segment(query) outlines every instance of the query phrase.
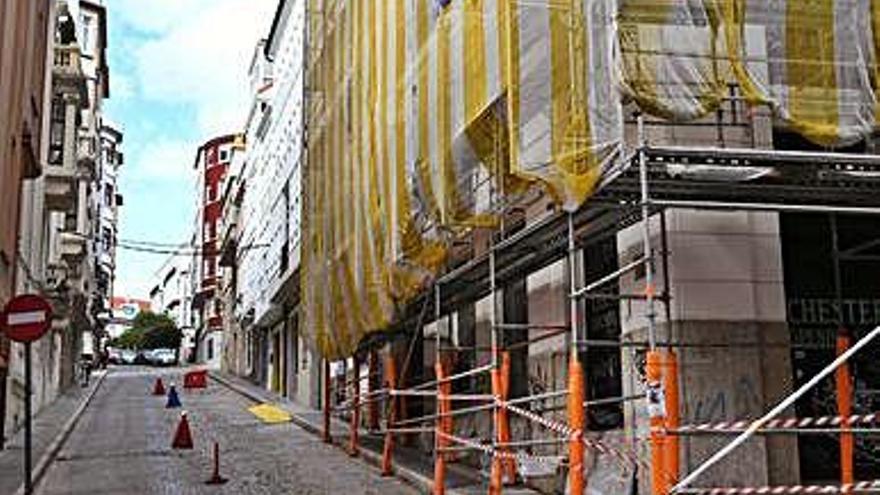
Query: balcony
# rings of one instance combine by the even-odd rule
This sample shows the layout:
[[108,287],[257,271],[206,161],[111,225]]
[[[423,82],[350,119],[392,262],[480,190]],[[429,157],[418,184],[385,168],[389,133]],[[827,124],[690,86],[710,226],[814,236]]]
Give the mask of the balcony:
[[51,211],[60,211],[73,214],[77,212],[78,197],[77,176],[77,171],[73,166],[47,165],[44,169],[44,175],[46,208]]
[[83,102],[88,100],[88,95],[85,76],[82,70],[80,48],[75,44],[69,44],[67,45],[58,45],[54,48],[53,65],[53,84],[57,85],[59,89],[78,94]]
[[78,143],[76,156],[77,166],[80,174],[91,180],[97,178],[97,161],[98,149],[96,136],[90,135],[83,135],[78,139]]
[[60,235],[61,242],[60,247],[61,257],[70,264],[74,265],[80,262],[87,254],[87,239],[83,236],[77,233],[71,232],[61,232]]

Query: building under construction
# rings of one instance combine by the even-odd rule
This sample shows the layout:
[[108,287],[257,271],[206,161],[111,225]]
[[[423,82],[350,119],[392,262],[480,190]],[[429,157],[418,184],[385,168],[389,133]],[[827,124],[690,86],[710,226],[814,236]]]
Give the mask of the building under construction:
[[[880,460],[875,419],[880,381],[874,328],[880,325],[880,160],[874,154],[880,46],[880,3],[867,0],[307,0],[306,146],[299,325],[326,360],[323,400],[328,435],[348,435],[348,449],[369,442],[383,445],[385,471],[417,454],[435,463],[434,493],[451,488],[498,493],[521,486],[548,493],[866,493],[880,491]],[[350,422],[350,429],[332,428],[331,414]]]

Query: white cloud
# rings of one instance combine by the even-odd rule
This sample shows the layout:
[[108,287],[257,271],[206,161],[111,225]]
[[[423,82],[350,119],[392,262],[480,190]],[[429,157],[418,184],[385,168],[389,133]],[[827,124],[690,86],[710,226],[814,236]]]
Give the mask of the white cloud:
[[183,178],[190,179],[194,172],[192,171],[197,145],[194,143],[183,140],[160,140],[143,147],[134,153],[137,157],[135,162],[129,170],[126,178],[135,181],[171,181],[178,182]]
[[119,71],[112,74],[110,81],[111,87],[111,96],[113,101],[116,102],[129,99],[136,94],[136,84],[132,77],[129,74]]
[[190,104],[195,110],[199,133],[207,137],[214,134],[239,131],[243,126],[249,101],[247,69],[257,41],[268,35],[277,0],[152,0],[148,7],[143,0],[123,0],[109,8],[119,10],[120,18],[134,27],[151,32],[149,39],[133,48],[132,59],[137,86],[144,98],[160,102]]

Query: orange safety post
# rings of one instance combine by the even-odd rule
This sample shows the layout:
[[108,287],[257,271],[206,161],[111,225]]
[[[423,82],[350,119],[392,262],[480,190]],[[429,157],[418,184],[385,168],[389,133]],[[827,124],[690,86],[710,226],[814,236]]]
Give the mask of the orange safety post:
[[662,391],[662,377],[663,355],[657,351],[650,351],[647,353],[646,374],[648,393],[648,408],[650,417],[651,477],[652,495],[666,495],[668,491],[667,473],[665,471],[665,434],[663,430],[665,424],[664,399]]
[[576,351],[572,349],[569,365],[567,414],[570,427],[573,433],[569,441],[569,493],[573,495],[581,495],[585,493],[586,483],[584,472],[585,448],[583,441],[583,434],[586,427],[585,403],[586,395],[583,369]]
[[376,400],[375,393],[379,387],[377,387],[378,359],[377,353],[375,349],[370,349],[368,357],[368,380],[369,401],[367,405],[367,417],[368,427],[371,431],[375,431],[379,429],[379,414],[378,401]]
[[329,360],[324,359],[323,372],[324,376],[323,387],[323,441],[326,443],[331,443],[330,421],[331,401],[331,387],[330,364]]
[[[840,456],[841,484],[846,485],[854,483],[854,441],[853,434],[849,432],[850,424],[847,419],[852,413],[852,384],[849,363],[844,363],[836,369],[837,407],[838,416],[842,416],[840,440]],[[851,344],[851,337],[848,330],[842,327],[838,331],[836,350],[838,356],[846,352]],[[849,490],[843,493],[851,493]]]
[[352,381],[354,386],[352,400],[353,409],[351,414],[349,454],[353,456],[357,456],[359,452],[359,444],[358,431],[360,424],[360,364],[356,356],[353,360],[353,366]]
[[[491,462],[491,467],[489,485],[489,495],[500,495],[502,491],[503,481],[503,466],[499,455],[500,451],[495,450]],[[496,398],[500,399],[502,390],[503,389],[500,369],[496,367],[490,371],[492,393]],[[501,440],[500,426],[502,422],[501,415],[503,409],[497,403],[493,410],[493,433],[497,442]]]
[[436,377],[438,382],[437,387],[437,411],[435,439],[435,453],[434,457],[435,463],[433,491],[433,495],[443,495],[445,492],[445,482],[446,462],[444,449],[448,446],[448,440],[445,435],[447,422],[445,420],[446,404],[450,399],[443,397],[449,395],[449,388],[447,383],[443,382],[446,376],[442,361],[437,361],[435,365]]
[[[440,402],[441,407],[440,411],[444,430],[447,434],[453,434],[454,428],[452,413],[452,400],[448,398]],[[448,354],[440,359],[444,367],[444,377],[448,377],[451,373],[453,369],[453,364]],[[442,393],[448,396],[452,394],[452,382],[448,381],[442,384]],[[451,461],[454,457],[453,453],[449,452],[445,454],[446,461]]]
[[397,376],[396,367],[393,355],[389,355],[385,361],[385,373],[386,387],[389,392],[387,396],[388,400],[386,432],[383,448],[382,467],[382,476],[390,476],[393,474],[392,461],[394,437],[392,431],[396,420],[397,410],[397,398],[391,393],[397,388]]
[[[667,351],[665,355],[665,364],[663,372],[663,382],[666,405],[666,411],[665,425],[668,430],[676,430],[680,425],[678,370],[677,354],[673,351]],[[665,489],[667,494],[677,482],[680,472],[679,441],[679,436],[671,435],[666,438],[664,461],[664,469],[666,482]]]
[[[502,355],[500,375],[501,395],[501,400],[506,402],[509,397],[511,361],[510,353],[505,350]],[[499,422],[499,441],[503,444],[509,444],[511,440],[509,413],[506,408],[502,408],[499,412],[500,413]],[[513,458],[508,457],[502,460],[504,482],[511,484],[515,482],[516,476],[516,465]],[[507,452],[510,448],[504,447],[500,452]]]

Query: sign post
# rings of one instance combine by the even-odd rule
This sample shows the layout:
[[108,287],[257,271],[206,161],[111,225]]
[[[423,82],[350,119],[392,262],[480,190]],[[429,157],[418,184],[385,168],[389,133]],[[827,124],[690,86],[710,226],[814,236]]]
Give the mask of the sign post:
[[44,298],[34,295],[22,295],[9,300],[0,316],[0,328],[9,339],[24,344],[25,350],[24,356],[25,374],[25,405],[24,474],[24,495],[31,495],[33,491],[31,474],[32,470],[32,413],[31,409],[32,381],[31,343],[42,337],[50,327],[52,314],[51,306]]

